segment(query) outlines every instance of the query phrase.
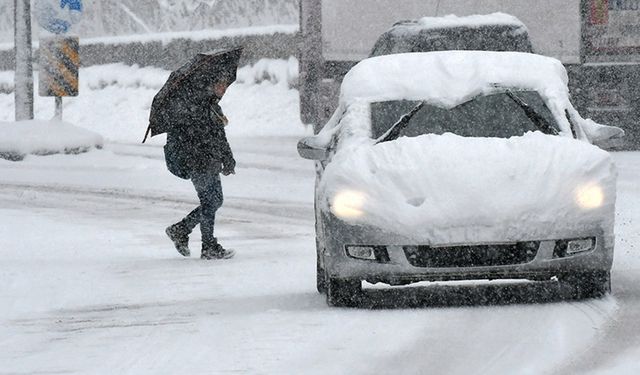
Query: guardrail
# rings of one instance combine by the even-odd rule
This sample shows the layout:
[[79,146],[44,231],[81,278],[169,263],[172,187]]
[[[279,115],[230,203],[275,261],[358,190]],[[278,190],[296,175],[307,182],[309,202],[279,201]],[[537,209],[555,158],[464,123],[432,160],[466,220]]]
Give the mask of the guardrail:
[[[286,59],[292,56],[298,56],[299,34],[294,27],[287,25],[280,31],[255,35],[213,36],[209,38],[205,35],[195,39],[186,36],[182,37],[172,37],[167,40],[136,40],[132,38],[123,39],[111,38],[107,41],[81,41],[80,47],[81,67],[120,62],[130,65],[136,64],[140,66],[154,66],[170,70],[178,67],[196,53],[203,52],[220,48],[240,45],[244,46],[244,52],[240,63],[243,65],[255,62],[262,58]],[[0,71],[15,70],[15,57],[13,47],[0,50]],[[34,62],[38,61],[38,48],[34,49]],[[251,28],[246,30],[247,34],[251,32]]]

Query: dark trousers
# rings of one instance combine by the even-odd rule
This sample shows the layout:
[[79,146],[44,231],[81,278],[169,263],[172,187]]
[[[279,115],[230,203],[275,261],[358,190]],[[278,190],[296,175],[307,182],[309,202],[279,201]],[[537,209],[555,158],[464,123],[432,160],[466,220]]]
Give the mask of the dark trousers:
[[200,205],[188,214],[181,222],[188,228],[190,233],[200,223],[201,236],[203,243],[211,243],[215,240],[214,233],[215,213],[222,206],[223,200],[223,195],[220,177],[218,173],[204,173],[192,176],[191,180],[197,193],[200,203]]

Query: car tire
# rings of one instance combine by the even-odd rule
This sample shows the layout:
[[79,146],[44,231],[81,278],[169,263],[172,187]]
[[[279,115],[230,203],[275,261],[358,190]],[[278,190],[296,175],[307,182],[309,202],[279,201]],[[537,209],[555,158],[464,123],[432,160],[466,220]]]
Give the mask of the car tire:
[[560,281],[564,296],[570,299],[577,299],[600,298],[611,292],[611,282],[610,271],[584,271],[586,272],[573,273],[562,276],[559,280]]
[[342,279],[325,276],[326,283],[327,303],[328,305],[338,307],[356,307],[360,304],[362,296],[362,290],[361,281],[356,279]]
[[[317,198],[314,201],[314,210],[316,217],[315,224],[315,228],[316,236],[315,234],[316,252],[316,288],[319,294],[325,294],[327,289],[326,284],[326,273],[322,264],[322,260],[321,258],[324,251],[324,244],[322,240],[324,237],[321,219],[318,214],[318,209]],[[316,188],[317,190],[319,176],[317,174],[316,179]]]
[[316,286],[318,293],[323,294],[327,292],[325,273],[325,271],[321,264],[321,260],[320,258],[321,254],[319,250],[319,248],[317,252],[316,267]]

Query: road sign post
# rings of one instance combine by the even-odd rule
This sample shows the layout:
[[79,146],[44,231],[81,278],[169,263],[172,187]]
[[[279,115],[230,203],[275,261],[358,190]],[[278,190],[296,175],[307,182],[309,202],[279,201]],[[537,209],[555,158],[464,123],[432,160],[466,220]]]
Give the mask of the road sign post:
[[33,77],[32,54],[31,17],[30,0],[14,0],[14,11],[15,61],[14,89],[15,105],[15,120],[18,121],[33,119],[34,115],[33,106]]
[[62,120],[62,114],[63,110],[62,103],[62,97],[57,97],[56,95],[55,100],[55,110],[54,119],[58,120]]

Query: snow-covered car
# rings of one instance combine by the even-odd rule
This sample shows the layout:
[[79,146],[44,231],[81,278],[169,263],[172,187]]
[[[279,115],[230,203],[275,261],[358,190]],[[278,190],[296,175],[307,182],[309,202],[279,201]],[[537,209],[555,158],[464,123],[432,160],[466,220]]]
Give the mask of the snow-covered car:
[[524,52],[533,52],[527,28],[519,19],[514,16],[502,13],[493,13],[493,14],[458,17],[454,15],[439,17],[425,17],[415,20],[400,21],[396,23],[379,37],[370,53],[370,57],[399,53],[457,50],[507,51]]
[[317,286],[331,305],[356,305],[362,292],[362,281],[397,285],[429,280],[497,279],[559,280],[581,297],[600,296],[610,291],[610,271],[613,258],[616,169],[609,154],[591,143],[624,135],[621,129],[582,118],[569,101],[566,70],[558,60],[534,54],[515,52],[448,51],[387,55],[363,60],[349,71],[342,84],[338,109],[319,134],[302,139],[297,146],[301,157],[317,161],[316,203]]

